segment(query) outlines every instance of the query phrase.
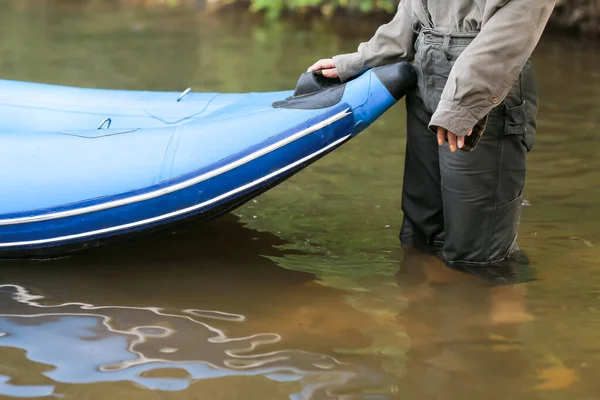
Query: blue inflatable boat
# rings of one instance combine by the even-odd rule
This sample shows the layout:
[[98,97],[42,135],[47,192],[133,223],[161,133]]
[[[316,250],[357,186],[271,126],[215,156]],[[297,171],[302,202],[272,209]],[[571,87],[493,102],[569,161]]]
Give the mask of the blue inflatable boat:
[[372,69],[346,83],[325,78],[318,73],[302,74],[294,91],[249,94],[144,92],[74,88],[42,84],[0,81],[0,252],[1,258],[55,256],[193,219],[205,220],[229,211],[286,179],[346,142],[367,127],[416,85],[416,75],[411,64],[403,62]]

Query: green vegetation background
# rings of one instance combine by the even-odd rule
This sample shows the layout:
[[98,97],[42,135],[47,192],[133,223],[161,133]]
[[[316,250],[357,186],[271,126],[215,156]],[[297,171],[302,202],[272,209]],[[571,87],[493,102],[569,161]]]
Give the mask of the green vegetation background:
[[[284,12],[303,13],[316,13],[326,16],[331,16],[340,12],[347,13],[359,12],[364,13],[394,13],[400,0],[225,0],[225,3],[247,3],[252,11],[264,12],[267,18],[272,19],[279,18]],[[550,25],[582,33],[591,33],[596,34],[600,33],[600,0],[557,0],[554,14],[551,19]]]

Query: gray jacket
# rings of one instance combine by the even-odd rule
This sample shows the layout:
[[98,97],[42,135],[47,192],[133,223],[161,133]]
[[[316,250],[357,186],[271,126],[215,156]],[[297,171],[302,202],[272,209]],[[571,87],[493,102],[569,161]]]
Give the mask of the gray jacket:
[[473,40],[456,61],[449,76],[438,106],[430,123],[431,128],[442,127],[460,136],[465,135],[497,105],[502,102],[517,79],[524,65],[530,57],[540,38],[555,5],[555,0],[402,0],[392,21],[380,27],[370,41],[360,44],[357,52],[334,56],[334,62],[343,81],[379,65],[405,60],[410,62],[414,57],[415,26],[421,23],[426,27],[444,33],[478,32],[477,37]]

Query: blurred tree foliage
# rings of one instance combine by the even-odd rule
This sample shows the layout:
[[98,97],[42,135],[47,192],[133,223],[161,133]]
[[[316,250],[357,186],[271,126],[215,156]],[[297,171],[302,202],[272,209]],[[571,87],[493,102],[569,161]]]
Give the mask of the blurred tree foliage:
[[[251,10],[265,12],[266,17],[270,19],[278,19],[284,11],[289,11],[298,13],[317,12],[325,16],[331,16],[339,11],[368,13],[379,12],[393,13],[400,0],[249,0]],[[555,11],[551,21],[552,25],[588,33],[600,33],[600,0],[557,0]],[[230,3],[237,0],[226,0]]]
[[301,12],[317,11],[326,16],[330,16],[340,9],[355,11],[366,13],[377,11],[394,12],[398,4],[398,0],[251,0],[251,9],[254,11],[265,11],[268,18],[277,18],[285,11]]

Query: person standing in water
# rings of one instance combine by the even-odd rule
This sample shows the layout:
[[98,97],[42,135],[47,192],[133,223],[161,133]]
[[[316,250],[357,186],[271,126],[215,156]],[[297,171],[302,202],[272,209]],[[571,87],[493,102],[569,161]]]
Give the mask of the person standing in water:
[[[402,200],[403,222],[399,238],[403,245],[434,253],[442,258],[449,266],[470,268],[497,264],[513,258],[518,252],[517,240],[526,170],[526,157],[534,142],[538,104],[537,88],[530,58],[539,41],[555,5],[555,0],[402,0],[392,21],[380,27],[369,41],[360,44],[356,52],[319,60],[308,71],[320,71],[324,76],[345,82],[373,67],[401,61],[413,61],[419,79],[417,87],[406,96],[407,118],[407,140]],[[482,133],[477,147],[471,151],[456,151],[465,147],[465,137]]]

